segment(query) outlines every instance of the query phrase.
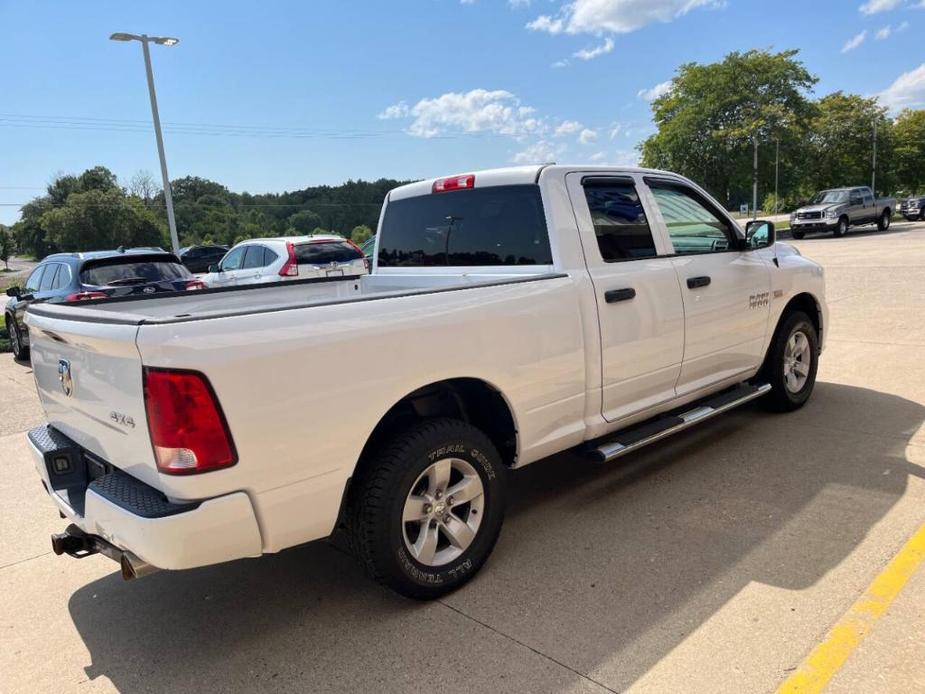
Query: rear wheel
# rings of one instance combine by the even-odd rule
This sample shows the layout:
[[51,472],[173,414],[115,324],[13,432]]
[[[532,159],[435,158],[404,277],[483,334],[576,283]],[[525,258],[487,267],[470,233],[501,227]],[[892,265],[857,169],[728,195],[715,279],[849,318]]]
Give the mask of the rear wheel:
[[394,437],[364,467],[354,482],[349,501],[348,534],[354,552],[373,578],[406,596],[417,599],[433,599],[456,589],[475,575],[491,553],[500,531],[504,513],[506,470],[494,445],[481,431],[459,420],[438,419],[423,422]]
[[23,361],[29,358],[29,349],[23,345],[21,332],[19,330],[15,320],[7,315],[5,322],[11,345],[11,349],[14,357],[17,361]]
[[838,223],[834,231],[834,237],[843,237],[847,233],[849,224],[847,217],[841,217],[838,221]]
[[879,219],[877,225],[879,231],[885,231],[889,229],[891,221],[891,215],[889,210],[885,210]]
[[815,327],[807,315],[801,311],[795,311],[785,316],[781,321],[774,335],[762,372],[762,378],[773,387],[764,400],[769,409],[780,412],[791,411],[802,407],[809,398],[813,390],[817,371],[819,350],[818,335]]

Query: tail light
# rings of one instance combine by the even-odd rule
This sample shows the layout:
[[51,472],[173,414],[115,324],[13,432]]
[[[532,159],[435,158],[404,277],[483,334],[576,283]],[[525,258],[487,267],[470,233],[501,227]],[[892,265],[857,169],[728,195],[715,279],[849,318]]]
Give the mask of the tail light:
[[96,299],[107,298],[108,296],[105,292],[97,291],[86,291],[84,292],[72,293],[65,298],[65,302],[74,302],[92,300]]
[[287,248],[288,258],[279,271],[279,276],[284,277],[294,277],[299,275],[298,266],[294,246],[292,242],[287,242],[286,246]]
[[197,279],[195,280],[190,280],[186,282],[186,290],[197,290],[206,289],[206,284],[202,281]]
[[474,187],[475,176],[471,174],[445,178],[436,180],[433,185],[432,190],[433,193],[445,192],[455,190],[466,189],[470,189]]
[[157,466],[160,472],[168,474],[194,474],[228,467],[237,463],[237,454],[222,411],[210,383],[202,373],[191,371],[151,368],[144,368],[144,398],[148,425]]

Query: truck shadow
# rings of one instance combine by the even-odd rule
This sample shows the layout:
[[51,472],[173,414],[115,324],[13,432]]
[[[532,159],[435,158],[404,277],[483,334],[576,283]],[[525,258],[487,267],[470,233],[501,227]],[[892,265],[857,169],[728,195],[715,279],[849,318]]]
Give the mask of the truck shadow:
[[[420,689],[422,668],[467,674],[456,682],[469,691],[536,690],[537,670],[550,665],[530,648],[620,691],[632,684],[754,581],[790,590],[810,587],[845,559],[904,493],[910,476],[923,477],[923,468],[907,461],[907,445],[925,421],[925,408],[914,402],[862,388],[819,382],[812,402],[800,412],[772,417],[753,407],[734,412],[610,466],[597,466],[573,455],[557,456],[514,473],[508,520],[492,560],[472,583],[438,603],[412,603],[368,582],[350,558],[330,544],[315,544],[271,556],[176,574],[164,572],[125,585],[115,573],[77,590],[69,600],[70,614],[93,660],[85,670],[91,679],[105,674],[120,691],[281,688],[304,691]],[[566,685],[542,679],[550,690]]]

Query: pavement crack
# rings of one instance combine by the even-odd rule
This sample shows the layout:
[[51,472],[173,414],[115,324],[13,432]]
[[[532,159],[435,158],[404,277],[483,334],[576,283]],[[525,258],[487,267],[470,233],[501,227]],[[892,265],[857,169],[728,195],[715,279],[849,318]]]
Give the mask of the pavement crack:
[[0,566],[0,570],[6,569],[38,558],[48,555],[52,553],[51,551],[47,551],[42,553],[29,557],[6,564]]
[[476,618],[463,612],[457,608],[442,600],[435,601],[465,618],[520,646],[529,650],[540,657],[561,667],[571,672],[581,678],[613,694],[619,694],[617,691],[609,687],[563,662],[556,659],[540,651],[526,643],[510,635],[503,632]]

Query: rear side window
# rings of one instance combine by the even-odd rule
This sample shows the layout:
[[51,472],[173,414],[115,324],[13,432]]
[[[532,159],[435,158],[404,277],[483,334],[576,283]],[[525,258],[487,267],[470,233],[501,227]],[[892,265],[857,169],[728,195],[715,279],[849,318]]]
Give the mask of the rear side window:
[[363,253],[353,245],[344,240],[334,240],[332,241],[319,241],[296,245],[294,248],[297,264],[302,265],[318,265],[334,262],[347,263],[364,257]]
[[586,178],[582,182],[600,252],[603,260],[610,262],[657,256],[653,237],[633,180],[626,178],[602,178]]
[[389,202],[383,219],[378,258],[378,267],[419,266],[463,266],[542,265],[553,264],[539,186],[533,185],[513,185],[469,189],[426,195]]
[[252,269],[261,268],[267,265],[266,251],[265,247],[258,245],[247,246],[242,269]]
[[59,290],[69,286],[71,279],[71,274],[70,267],[65,264],[60,264],[58,270],[51,287],[52,290]]
[[117,262],[107,262],[87,265],[80,271],[80,280],[82,284],[96,286],[141,284],[182,279],[192,276],[184,266],[176,263],[155,260],[127,262],[119,258]]
[[42,277],[41,282],[39,287],[39,291],[47,291],[52,288],[55,276],[60,265],[56,263],[48,265]]

